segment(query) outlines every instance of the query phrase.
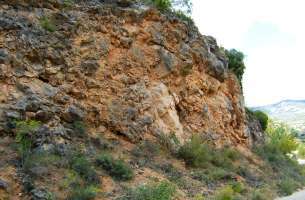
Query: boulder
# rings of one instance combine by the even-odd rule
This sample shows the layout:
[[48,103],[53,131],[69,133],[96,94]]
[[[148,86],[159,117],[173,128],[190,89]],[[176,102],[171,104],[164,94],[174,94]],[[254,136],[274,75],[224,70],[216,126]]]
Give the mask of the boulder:
[[81,65],[81,69],[83,73],[84,72],[87,75],[92,75],[99,69],[100,65],[97,60],[85,60],[87,61],[83,61]]
[[65,111],[62,116],[63,119],[68,122],[79,121],[83,120],[84,116],[84,112],[80,109],[77,107],[73,105],[70,105]]

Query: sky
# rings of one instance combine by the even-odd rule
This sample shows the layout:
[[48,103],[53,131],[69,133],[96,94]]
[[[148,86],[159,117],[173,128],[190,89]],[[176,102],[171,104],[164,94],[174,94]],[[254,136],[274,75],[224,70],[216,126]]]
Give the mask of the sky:
[[303,0],[203,0],[192,0],[193,4],[193,11],[192,16],[201,33],[205,35],[210,35],[216,38],[219,44],[227,49],[234,48],[243,52],[246,56],[245,60],[246,68],[243,80],[243,84],[245,101],[247,106],[258,106],[270,104],[287,99],[305,99],[305,68],[304,64],[305,54],[305,1]]

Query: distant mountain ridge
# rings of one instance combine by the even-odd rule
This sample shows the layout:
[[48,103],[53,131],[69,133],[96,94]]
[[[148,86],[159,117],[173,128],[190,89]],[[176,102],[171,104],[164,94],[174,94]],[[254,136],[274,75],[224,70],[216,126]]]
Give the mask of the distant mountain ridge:
[[251,108],[254,110],[260,110],[265,112],[272,118],[283,122],[286,123],[297,130],[303,132],[305,132],[305,100],[284,100],[277,103],[264,106],[256,107]]

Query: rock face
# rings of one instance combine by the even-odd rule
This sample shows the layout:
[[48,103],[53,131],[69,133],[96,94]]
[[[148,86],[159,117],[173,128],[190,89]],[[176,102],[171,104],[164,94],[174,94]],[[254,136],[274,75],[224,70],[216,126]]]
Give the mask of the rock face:
[[[44,123],[43,138],[37,139],[39,144],[54,143],[70,140],[71,124],[76,121],[82,121],[90,128],[90,132],[103,133],[98,130],[124,136],[133,143],[151,136],[174,134],[182,143],[193,134],[200,134],[212,140],[217,144],[249,144],[249,138],[242,93],[235,75],[229,72],[226,58],[213,37],[201,35],[196,28],[172,16],[165,16],[156,10],[137,5],[133,5],[131,1],[89,1],[85,4],[80,3],[73,9],[65,8],[61,1],[4,1],[0,7],[0,116],[0,135],[10,133],[12,121],[34,119]],[[49,27],[54,27],[52,31]]]

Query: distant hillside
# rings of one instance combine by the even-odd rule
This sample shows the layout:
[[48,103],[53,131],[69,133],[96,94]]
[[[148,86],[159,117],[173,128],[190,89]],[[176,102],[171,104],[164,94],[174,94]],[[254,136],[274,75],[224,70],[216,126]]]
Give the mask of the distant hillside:
[[285,100],[275,104],[258,107],[255,107],[252,109],[257,110],[261,110],[265,112],[271,117],[275,119],[286,123],[292,127],[302,132],[305,132],[305,100]]

